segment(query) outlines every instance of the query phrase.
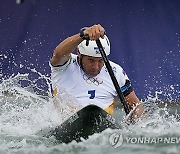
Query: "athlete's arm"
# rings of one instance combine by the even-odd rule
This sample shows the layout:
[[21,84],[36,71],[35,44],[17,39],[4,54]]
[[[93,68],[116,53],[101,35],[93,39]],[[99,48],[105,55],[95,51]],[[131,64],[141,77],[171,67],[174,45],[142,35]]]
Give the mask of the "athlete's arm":
[[132,110],[134,105],[136,105],[139,101],[139,100],[134,91],[133,91],[129,93],[125,98],[128,105],[130,109],[131,110]]
[[143,106],[142,105],[138,105],[138,106],[136,105],[140,103],[140,102],[134,91],[133,90],[130,94],[125,97],[125,98],[130,110],[132,110],[135,106],[136,108],[133,113],[130,120],[131,120],[132,124],[133,123],[137,120],[136,119],[140,117],[143,111]]
[[70,57],[70,53],[72,53],[79,44],[83,41],[79,34],[75,34],[77,35],[74,35],[70,37],[67,38],[58,45],[55,49],[53,55],[51,59],[51,61],[50,61],[53,66],[62,65],[66,63],[69,59]]
[[[83,40],[80,36],[79,32],[78,34],[72,35],[74,36],[69,37],[60,43],[55,49],[52,57],[50,63],[54,66],[62,65],[66,63],[69,59],[70,57],[70,53],[72,53],[75,49]],[[84,35],[88,35],[90,40],[96,40],[101,37],[103,38],[104,36],[105,31],[103,27],[99,24],[98,25],[94,25],[90,27],[88,27],[83,31]]]

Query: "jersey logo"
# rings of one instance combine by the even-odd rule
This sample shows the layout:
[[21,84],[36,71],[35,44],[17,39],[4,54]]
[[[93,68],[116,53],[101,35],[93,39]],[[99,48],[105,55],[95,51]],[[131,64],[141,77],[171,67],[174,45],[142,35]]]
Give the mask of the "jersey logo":
[[97,86],[103,83],[103,80],[98,78],[93,77],[89,77],[84,74],[83,77],[83,79],[87,82],[85,83],[92,84],[93,84]]
[[91,90],[87,92],[89,93],[87,94],[91,94],[90,95],[89,99],[94,99],[95,97],[95,90]]

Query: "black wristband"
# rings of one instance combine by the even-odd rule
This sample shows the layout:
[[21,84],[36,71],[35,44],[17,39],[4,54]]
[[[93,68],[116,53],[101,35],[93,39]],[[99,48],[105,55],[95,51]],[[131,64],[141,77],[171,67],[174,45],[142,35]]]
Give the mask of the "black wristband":
[[85,31],[86,27],[82,28],[80,30],[80,37],[84,40],[88,40],[86,41],[90,40],[88,35],[85,35],[84,33],[84,29]]

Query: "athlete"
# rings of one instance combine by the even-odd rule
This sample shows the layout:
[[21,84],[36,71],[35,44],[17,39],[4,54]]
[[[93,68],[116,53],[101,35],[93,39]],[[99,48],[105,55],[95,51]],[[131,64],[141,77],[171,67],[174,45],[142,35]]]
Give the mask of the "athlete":
[[[95,40],[100,39],[101,42],[107,56],[110,54],[110,43],[108,38],[105,34],[104,28],[99,24],[84,28],[79,31],[81,32],[67,38],[58,45],[55,49],[52,57],[50,61],[51,71],[52,71],[51,75],[52,81],[52,87],[54,91],[54,95],[58,94],[61,90],[62,87],[66,89],[66,91],[74,96],[83,107],[92,104],[99,106],[111,115],[113,115],[114,107],[114,100],[117,94],[111,79],[105,66],[103,60],[96,44]],[[127,75],[121,66],[110,61],[114,74],[117,79],[130,110],[139,102],[139,100],[134,92],[130,81]],[[141,110],[137,110],[135,114],[140,115]],[[73,54],[73,52],[77,47],[77,55]]]

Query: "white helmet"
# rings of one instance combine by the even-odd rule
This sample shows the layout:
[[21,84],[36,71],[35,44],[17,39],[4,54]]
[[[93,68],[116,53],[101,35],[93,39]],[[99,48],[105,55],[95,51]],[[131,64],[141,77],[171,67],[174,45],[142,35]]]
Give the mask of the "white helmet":
[[[94,57],[102,57],[98,47],[96,43],[96,41],[89,40],[89,44],[87,46],[86,41],[87,40],[82,41],[78,46],[78,47],[80,54],[81,54]],[[104,39],[100,38],[98,39],[100,40],[106,54],[107,57],[110,53],[110,43],[108,38],[105,34]]]

